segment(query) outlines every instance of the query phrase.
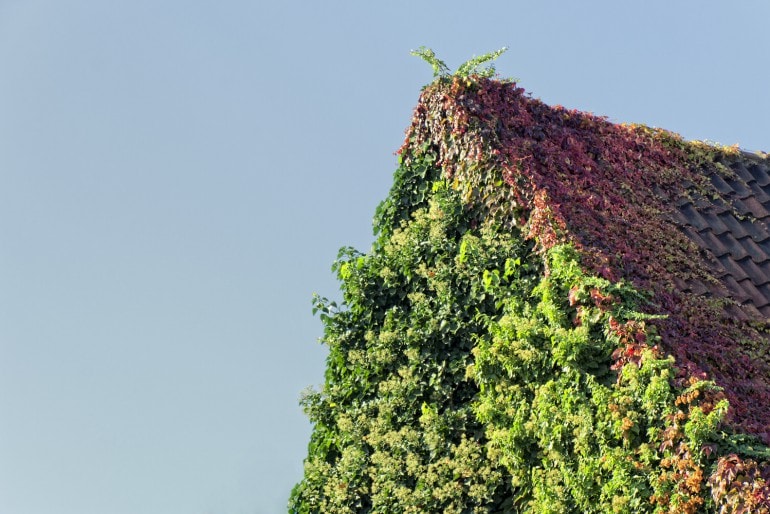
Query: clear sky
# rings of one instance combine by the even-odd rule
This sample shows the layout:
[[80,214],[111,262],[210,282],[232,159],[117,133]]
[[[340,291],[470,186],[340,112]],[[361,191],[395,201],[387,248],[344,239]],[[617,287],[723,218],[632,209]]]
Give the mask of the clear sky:
[[310,428],[296,401],[304,387],[322,382],[325,351],[317,342],[322,326],[311,314],[311,293],[335,297],[338,289],[329,268],[340,246],[370,247],[372,214],[390,187],[395,158],[421,87],[431,80],[431,67],[408,53],[420,45],[430,46],[453,68],[471,56],[508,46],[496,67],[542,101],[669,129],[687,137],[770,151],[770,1],[455,1],[311,2],[139,0],[0,0],[0,512],[10,514],[262,514],[283,512],[292,485],[300,479]]

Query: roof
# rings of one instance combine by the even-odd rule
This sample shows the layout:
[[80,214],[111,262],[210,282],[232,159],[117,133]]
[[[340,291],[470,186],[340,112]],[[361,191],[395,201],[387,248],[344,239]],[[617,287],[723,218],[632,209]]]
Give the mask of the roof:
[[617,124],[591,114],[548,105],[528,95],[514,83],[483,79],[473,82],[454,77],[424,89],[403,148],[433,145],[445,174],[486,209],[482,215],[502,216],[498,222],[523,231],[543,250],[561,242],[572,242],[580,251],[586,269],[609,280],[625,280],[652,294],[651,314],[662,314],[667,318],[657,324],[663,351],[674,356],[683,374],[715,380],[730,401],[729,421],[739,430],[770,440],[770,385],[770,181],[770,162],[765,154],[750,154],[739,149],[686,141],[672,132],[640,126]]
[[[685,199],[679,202],[675,220],[685,234],[707,254],[714,269],[714,274],[740,308],[730,308],[731,313],[744,320],[767,321],[770,317],[770,165],[766,156],[744,152],[724,154],[715,162],[726,167],[727,174],[721,173],[714,167],[705,171],[717,194],[711,197],[700,195],[693,199]],[[714,294],[715,286],[698,281],[679,281],[679,287],[701,294]]]
[[603,117],[542,103],[512,82],[457,74],[441,76],[424,88],[408,130],[391,192],[375,213],[376,242],[368,255],[344,248],[335,264],[347,309],[319,298],[329,355],[324,391],[310,394],[303,403],[314,425],[304,479],[291,494],[295,512],[436,511],[572,511],[719,512],[770,504],[770,446],[770,418],[770,163],[767,156],[683,139],[667,130],[613,123]]

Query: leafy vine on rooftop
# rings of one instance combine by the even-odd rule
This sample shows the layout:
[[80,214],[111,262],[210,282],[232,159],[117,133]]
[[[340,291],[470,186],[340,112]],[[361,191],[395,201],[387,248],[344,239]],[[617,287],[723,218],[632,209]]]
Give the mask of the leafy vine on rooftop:
[[[496,72],[493,61],[507,51],[507,47],[491,52],[479,56],[475,56],[459,66],[453,74],[449,67],[442,60],[438,58],[433,50],[426,47],[422,46],[415,50],[411,50],[411,55],[419,57],[432,66],[434,78],[444,78],[452,76],[463,77],[477,76],[479,77],[490,78],[494,76]],[[481,67],[486,64],[487,66]]]
[[[531,513],[770,514],[770,448],[760,440],[770,414],[754,406],[770,404],[769,362],[746,357],[746,338],[760,341],[757,329],[725,319],[723,298],[705,299],[677,290],[673,278],[684,275],[713,280],[691,242],[666,221],[676,200],[689,193],[680,184],[691,183],[701,195],[711,186],[692,170],[715,161],[710,151],[667,132],[609,123],[606,119],[544,104],[529,97],[514,83],[494,80],[478,67],[500,55],[487,54],[460,67],[454,76],[429,48],[417,53],[431,65],[438,79],[424,89],[400,154],[392,190],[375,212],[375,243],[367,254],[343,247],[333,268],[343,289],[342,306],[317,296],[314,307],[320,314],[329,351],[324,388],[306,393],[302,403],[314,426],[302,481],[294,488],[289,504],[291,513]],[[724,353],[737,357],[724,367]]]

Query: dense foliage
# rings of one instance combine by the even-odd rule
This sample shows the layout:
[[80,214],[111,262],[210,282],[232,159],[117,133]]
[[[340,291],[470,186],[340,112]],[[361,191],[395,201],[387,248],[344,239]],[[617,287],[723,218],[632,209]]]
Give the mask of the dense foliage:
[[[527,97],[515,84],[472,74],[448,76],[434,55],[423,52],[440,77],[424,90],[399,160],[392,190],[375,215],[376,241],[368,254],[344,247],[334,265],[344,298],[341,305],[316,297],[329,353],[324,387],[306,394],[302,403],[314,426],[303,480],[292,490],[291,513],[643,513],[770,512],[770,451],[756,437],[766,418],[748,403],[768,398],[767,375],[756,380],[738,366],[731,377],[717,365],[719,352],[745,352],[735,336],[746,327],[725,323],[719,300],[706,302],[671,287],[674,275],[684,272],[708,278],[708,270],[692,258],[692,245],[665,220],[667,206],[685,192],[679,185],[684,179],[702,194],[709,185],[690,171],[693,162],[711,162],[710,150],[687,145],[673,135],[637,127],[621,127],[589,115],[549,107]],[[744,364],[764,374],[767,363]],[[757,331],[742,336],[759,342]]]
[[[297,512],[463,512],[472,507],[477,512],[492,512],[510,496],[510,482],[503,467],[487,458],[483,428],[471,410],[478,389],[466,373],[475,341],[485,329],[485,317],[498,311],[497,299],[485,291],[483,276],[487,267],[498,269],[526,257],[529,248],[517,237],[466,228],[462,204],[442,180],[428,190],[430,198],[420,202],[410,219],[383,228],[383,235],[371,253],[366,256],[345,248],[334,266],[342,284],[345,308],[341,310],[323,298],[316,302],[326,326],[324,341],[331,348],[324,391],[307,395],[303,402],[315,426],[304,480],[295,491],[292,501]],[[405,174],[422,173],[431,160],[427,156],[417,165],[399,171]],[[382,218],[398,220],[397,213],[384,208]],[[517,287],[527,289],[528,280],[520,280]],[[414,193],[422,187],[415,183]]]

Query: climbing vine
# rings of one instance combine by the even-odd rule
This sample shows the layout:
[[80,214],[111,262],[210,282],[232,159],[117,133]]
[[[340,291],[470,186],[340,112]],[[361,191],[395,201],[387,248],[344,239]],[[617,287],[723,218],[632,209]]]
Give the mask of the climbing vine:
[[341,305],[316,296],[313,309],[320,314],[329,351],[324,386],[305,395],[301,403],[314,426],[302,480],[289,498],[292,513],[690,513],[770,513],[770,453],[760,429],[770,424],[770,411],[749,406],[770,404],[769,362],[752,360],[744,370],[746,359],[734,359],[731,370],[719,365],[722,354],[740,355],[763,340],[755,329],[725,319],[723,298],[701,298],[676,288],[677,276],[714,280],[693,244],[668,221],[675,201],[688,195],[709,194],[710,184],[696,170],[716,165],[718,150],[689,144],[672,134],[643,127],[615,125],[601,118],[540,103],[511,82],[492,80],[478,67],[498,57],[502,50],[467,62],[453,75],[431,50],[422,48],[415,53],[431,64],[438,79],[423,91],[400,155],[392,189],[375,213],[375,243],[367,254],[343,247],[333,267],[342,287]]
[[[420,161],[398,171],[394,191],[415,202],[409,216],[399,210],[400,202],[384,203],[380,210],[380,239],[368,255],[344,248],[334,266],[342,285],[344,307],[340,308],[319,297],[316,306],[325,324],[324,342],[330,350],[324,389],[306,394],[302,403],[315,426],[303,481],[294,490],[291,501],[292,512],[427,512],[486,513],[501,512],[511,492],[506,468],[487,457],[485,430],[473,414],[472,403],[478,388],[466,374],[475,338],[484,328],[483,316],[495,316],[501,300],[486,289],[485,270],[502,268],[527,259],[531,246],[513,234],[500,234],[486,228],[471,229],[458,194],[441,178],[424,190],[411,174],[431,175],[434,156],[424,155]],[[509,278],[517,277],[515,290],[525,294],[537,270],[521,266]]]
[[[467,77],[474,76],[490,78],[494,76],[496,71],[493,62],[504,53],[507,51],[507,47],[479,56],[474,57],[459,66],[457,70],[452,74],[449,68],[443,61],[438,58],[433,50],[422,46],[417,49],[412,51],[411,55],[419,57],[431,65],[433,72],[435,78],[447,77],[451,75],[458,77]],[[486,68],[481,66],[486,64]]]
[[600,513],[605,512],[695,513],[712,504],[705,492],[710,445],[718,439],[718,429],[728,405],[711,382],[695,380],[687,384],[677,383],[674,359],[662,356],[657,345],[659,339],[647,316],[635,309],[649,300],[628,285],[584,274],[572,246],[555,246],[546,253],[549,272],[533,290],[531,298],[508,300],[502,317],[490,320],[489,329],[473,350],[475,361],[468,371],[481,386],[474,412],[487,427],[489,456],[507,465],[515,485],[516,512]]

